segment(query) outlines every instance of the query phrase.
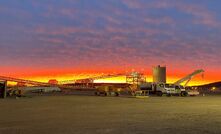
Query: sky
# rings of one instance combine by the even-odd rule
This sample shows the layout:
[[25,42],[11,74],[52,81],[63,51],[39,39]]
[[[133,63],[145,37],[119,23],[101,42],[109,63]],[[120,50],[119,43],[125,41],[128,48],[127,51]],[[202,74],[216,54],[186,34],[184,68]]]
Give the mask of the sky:
[[[197,69],[205,69],[204,79],[199,76],[193,79],[192,84],[202,84],[221,80],[221,15],[220,0],[180,0],[77,0],[0,0],[0,71],[0,75],[7,76],[34,79],[41,81],[51,78],[55,78],[61,80],[71,79],[77,77],[81,74],[88,74],[92,75],[104,73],[122,73],[134,70],[141,72],[147,75],[149,81],[151,81],[152,67],[158,65],[167,66],[168,81],[172,82],[192,72]],[[119,78],[114,81],[120,81]]]

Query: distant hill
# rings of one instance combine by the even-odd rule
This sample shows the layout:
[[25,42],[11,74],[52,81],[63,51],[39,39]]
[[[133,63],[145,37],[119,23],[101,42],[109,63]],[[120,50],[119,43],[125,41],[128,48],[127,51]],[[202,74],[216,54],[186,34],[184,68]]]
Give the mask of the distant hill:
[[221,80],[220,82],[216,82],[212,83],[199,86],[193,86],[193,88],[196,88],[199,92],[203,93],[216,94],[221,94]]
[[221,80],[220,82],[216,82],[212,83],[199,86],[195,86],[198,87],[214,87],[221,88]]

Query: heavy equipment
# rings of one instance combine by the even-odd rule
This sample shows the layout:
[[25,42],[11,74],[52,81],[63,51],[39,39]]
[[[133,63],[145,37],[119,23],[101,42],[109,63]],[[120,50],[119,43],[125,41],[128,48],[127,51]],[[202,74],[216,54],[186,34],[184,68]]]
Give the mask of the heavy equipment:
[[[39,87],[46,87],[41,89],[44,89],[41,91],[46,92],[54,91],[53,88],[54,90],[53,86],[54,87],[60,87],[56,84],[52,84],[48,83],[40,82],[29,80],[22,79],[9,77],[1,76],[0,75],[0,80],[2,80],[6,82],[10,81],[13,82],[17,82],[19,86],[17,87],[16,87],[9,89],[6,88],[7,85],[5,85],[5,89],[7,93],[8,96],[14,96],[21,97],[25,95],[23,94],[27,91],[31,91],[35,92],[39,91]],[[24,85],[27,84],[34,86],[32,87],[19,87],[20,85]],[[58,91],[58,89],[55,90]],[[36,86],[38,87],[35,87]]]
[[124,76],[127,74],[102,74],[97,76],[91,77],[89,75],[89,77],[78,79],[69,80],[63,81],[61,81],[57,82],[61,85],[68,84],[74,84],[78,83],[81,84],[79,83],[88,84],[94,83],[95,80],[104,79],[106,79],[116,77]]
[[[110,77],[114,77],[125,76],[126,78],[126,86],[122,87],[120,87],[112,85],[100,86],[96,87],[95,95],[99,95],[110,96],[110,95],[119,96],[123,90],[124,91],[129,92],[131,95],[136,96],[147,96],[147,95],[146,91],[144,91],[140,90],[139,85],[146,82],[146,80],[143,74],[138,72],[133,71],[133,72],[128,73],[126,74],[108,75],[108,79]],[[102,77],[97,77],[100,78],[106,78],[106,76]]]
[[[183,97],[188,95],[188,93],[185,88],[192,78],[197,75],[205,71],[201,69],[199,69],[188,75],[183,78],[182,78],[174,83],[168,84],[170,83],[144,83],[140,85],[140,89],[144,91],[146,90],[147,91],[151,94],[155,94],[159,96],[162,96],[164,94],[168,96],[175,95],[183,96]],[[181,85],[181,84],[186,81],[188,81],[183,85],[185,86]]]
[[96,87],[95,95],[100,96],[100,95],[109,96],[119,96],[122,89],[120,88],[118,88],[112,85],[109,85],[105,86],[100,86]]
[[[64,89],[63,90],[67,89],[66,91],[70,90],[71,89],[81,89],[90,88],[95,88],[93,85],[94,81],[100,79],[112,78],[113,77],[125,76],[125,74],[115,74],[109,75],[111,74],[106,75],[102,74],[100,76],[84,78],[82,79],[77,79],[65,81],[58,82],[58,81],[54,79],[49,81],[48,83],[22,79],[9,77],[1,76],[0,75],[0,80],[15,82],[20,83],[23,85],[28,84],[33,86],[29,87],[25,87],[25,86],[19,88],[17,87],[13,89],[7,91],[9,96],[22,96],[24,95],[20,93],[29,92],[40,92],[44,93],[53,92],[60,92],[61,90],[60,88]],[[111,94],[114,90],[115,92],[117,97],[119,94],[118,95],[119,88],[115,88],[112,86],[105,87],[97,87],[96,89],[97,94],[101,94],[103,93],[107,95]],[[80,86],[80,87],[78,86],[79,84]],[[1,92],[0,94],[1,96]]]
[[176,85],[180,85],[184,82],[186,81],[186,84],[185,82],[184,87],[186,87],[193,77],[201,73],[202,73],[206,72],[202,69],[198,69],[200,70],[196,70],[192,73],[182,78],[174,83]]
[[186,92],[184,87],[180,85],[171,84],[165,83],[149,83],[151,82],[140,85],[140,89],[143,91],[147,91],[150,95],[152,94],[156,94],[157,96],[161,96],[165,94],[165,95],[170,96],[172,95],[187,96],[187,92]]

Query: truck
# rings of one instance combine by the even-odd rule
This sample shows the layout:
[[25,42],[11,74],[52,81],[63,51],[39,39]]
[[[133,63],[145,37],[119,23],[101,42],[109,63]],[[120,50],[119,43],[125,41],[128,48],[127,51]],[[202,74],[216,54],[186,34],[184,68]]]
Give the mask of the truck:
[[140,85],[140,90],[145,91],[146,91],[150,94],[156,94],[158,96],[166,95],[169,96],[175,95],[182,96],[184,97],[188,95],[188,93],[182,85],[178,85],[166,83],[142,83],[144,84]]
[[[202,69],[198,69],[200,70],[196,70],[190,74],[180,79],[172,84],[164,83],[144,83],[140,85],[140,89],[145,91],[145,90],[149,92],[149,94],[155,94],[159,96],[163,96],[161,95],[165,94],[168,96],[175,95],[183,96],[187,96],[188,94],[188,93],[185,88],[194,76],[198,75],[198,74],[206,72]],[[180,85],[183,83],[184,83],[184,84],[184,86]],[[198,95],[196,92],[194,95]],[[187,83],[185,83],[183,82],[185,82]],[[202,76],[203,78],[203,75]],[[191,96],[191,93],[190,94]]]

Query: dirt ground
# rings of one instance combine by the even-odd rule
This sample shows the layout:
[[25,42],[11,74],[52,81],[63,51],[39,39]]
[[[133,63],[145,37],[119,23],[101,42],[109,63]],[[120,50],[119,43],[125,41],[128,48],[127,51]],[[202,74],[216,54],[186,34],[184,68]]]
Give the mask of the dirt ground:
[[85,96],[74,95],[70,96],[37,96],[30,98],[25,98],[15,99],[9,98],[4,100],[0,100],[0,134],[149,134],[173,134],[177,133],[182,134],[221,134],[221,96],[189,97],[150,97],[146,99],[140,99],[125,97],[107,97]]

